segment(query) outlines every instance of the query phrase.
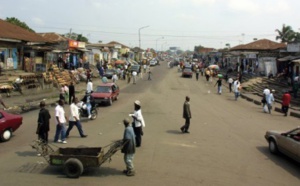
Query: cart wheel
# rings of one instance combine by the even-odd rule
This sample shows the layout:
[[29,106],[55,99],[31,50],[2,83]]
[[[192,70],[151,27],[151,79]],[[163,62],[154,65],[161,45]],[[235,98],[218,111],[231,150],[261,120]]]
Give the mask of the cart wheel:
[[67,176],[67,177],[72,178],[78,178],[83,172],[83,166],[80,160],[79,160],[75,158],[71,158],[67,160],[64,165],[64,171]]

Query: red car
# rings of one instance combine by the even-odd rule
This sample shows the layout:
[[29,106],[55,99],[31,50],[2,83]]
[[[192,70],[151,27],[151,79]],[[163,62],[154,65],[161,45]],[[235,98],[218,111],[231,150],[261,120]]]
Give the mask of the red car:
[[193,71],[189,68],[184,68],[182,72],[182,77],[188,77],[192,78],[193,74]]
[[21,115],[17,115],[8,113],[2,110],[0,110],[0,137],[1,141],[8,141],[12,136],[12,132],[16,131],[20,126],[22,123],[23,118],[22,117]]
[[112,105],[112,103],[114,100],[118,100],[118,98],[120,91],[118,85],[114,83],[104,83],[100,85],[99,84],[96,89],[92,94],[92,95],[94,99],[97,104],[104,103],[108,103],[106,104]]

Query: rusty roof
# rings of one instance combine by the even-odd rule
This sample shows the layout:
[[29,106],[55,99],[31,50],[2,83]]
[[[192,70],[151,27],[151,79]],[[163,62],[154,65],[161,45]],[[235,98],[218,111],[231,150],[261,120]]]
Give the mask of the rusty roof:
[[57,33],[51,32],[49,33],[39,33],[39,35],[40,35],[46,39],[52,42],[57,42],[68,41],[69,39]]
[[122,48],[131,48],[125,45],[115,41],[112,41],[106,44],[120,45],[121,45]]
[[0,20],[0,38],[7,39],[12,39],[24,41],[31,42],[48,42],[48,41],[39,35],[33,32],[29,31],[25,29],[10,23],[1,19]]
[[247,44],[241,45],[236,46],[230,49],[231,51],[236,50],[274,50],[283,49],[287,47],[286,44],[282,43],[278,43],[267,39],[261,39]]
[[200,53],[208,53],[213,51],[215,49],[213,48],[201,48],[197,51]]

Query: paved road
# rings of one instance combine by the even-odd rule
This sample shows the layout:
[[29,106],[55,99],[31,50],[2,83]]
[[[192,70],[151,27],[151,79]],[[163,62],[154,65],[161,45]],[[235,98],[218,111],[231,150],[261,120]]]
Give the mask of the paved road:
[[[146,123],[145,134],[143,140],[142,147],[138,149],[134,161],[137,172],[136,177],[125,177],[121,172],[124,168],[123,158],[120,152],[113,156],[111,163],[106,163],[101,167],[87,170],[80,179],[69,179],[64,176],[61,168],[48,166],[28,145],[36,137],[34,133],[36,126],[37,110],[24,115],[24,124],[15,134],[11,141],[0,144],[0,175],[1,185],[62,185],[66,184],[79,185],[171,185],[278,185],[298,185],[300,176],[299,164],[283,156],[274,156],[269,153],[264,136],[265,131],[269,129],[288,130],[298,125],[298,120],[291,117],[286,118],[276,113],[270,115],[262,113],[262,108],[244,100],[234,101],[232,94],[226,93],[218,96],[212,84],[207,84],[202,78],[198,82],[194,79],[182,78],[176,69],[167,69],[165,64],[153,68],[153,81],[141,80],[135,85],[123,86],[122,93],[119,100],[113,103],[112,107],[100,107],[100,117],[95,121],[83,122],[83,127],[89,138],[79,138],[78,133],[74,128],[66,144],[54,144],[63,147],[75,147],[81,145],[98,147],[108,145],[112,140],[121,139],[124,127],[121,122],[133,109],[133,102],[137,99],[141,100],[143,113]],[[179,129],[183,123],[182,110],[184,99],[187,94],[191,97],[191,104],[192,116],[190,134],[182,134]],[[50,139],[54,134],[54,121],[52,121]],[[54,108],[50,108],[52,115]]]

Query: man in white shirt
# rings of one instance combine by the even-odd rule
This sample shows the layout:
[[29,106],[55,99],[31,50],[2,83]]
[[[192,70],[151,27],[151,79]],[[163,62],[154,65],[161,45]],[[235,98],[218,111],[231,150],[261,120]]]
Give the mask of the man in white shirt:
[[118,78],[117,74],[115,72],[114,75],[112,77],[112,82],[115,83],[117,82]]
[[233,84],[234,88],[233,90],[235,94],[235,100],[237,100],[240,94],[240,86],[241,86],[239,81],[237,78],[236,82],[235,80]]
[[[56,131],[54,139],[54,142],[60,142],[65,144],[67,143],[65,139],[66,131],[66,124],[67,120],[63,106],[64,106],[64,100],[59,100],[59,104],[57,105],[55,109],[56,123]],[[60,140],[59,138],[60,136]]]
[[233,78],[230,77],[228,80],[229,91],[232,92],[232,88]]
[[133,80],[133,84],[136,84],[136,81],[137,73],[138,72],[134,71],[132,73]]
[[89,93],[89,94],[93,92],[93,84],[91,79],[89,79],[87,85],[87,87],[86,92]]
[[78,101],[78,99],[79,98],[75,97],[72,104],[70,106],[70,113],[69,122],[69,126],[66,133],[66,139],[69,135],[69,134],[75,124],[76,128],[77,127],[79,133],[82,138],[87,137],[87,135],[85,135],[82,129],[82,126],[80,122],[80,118],[79,109],[77,105]]

